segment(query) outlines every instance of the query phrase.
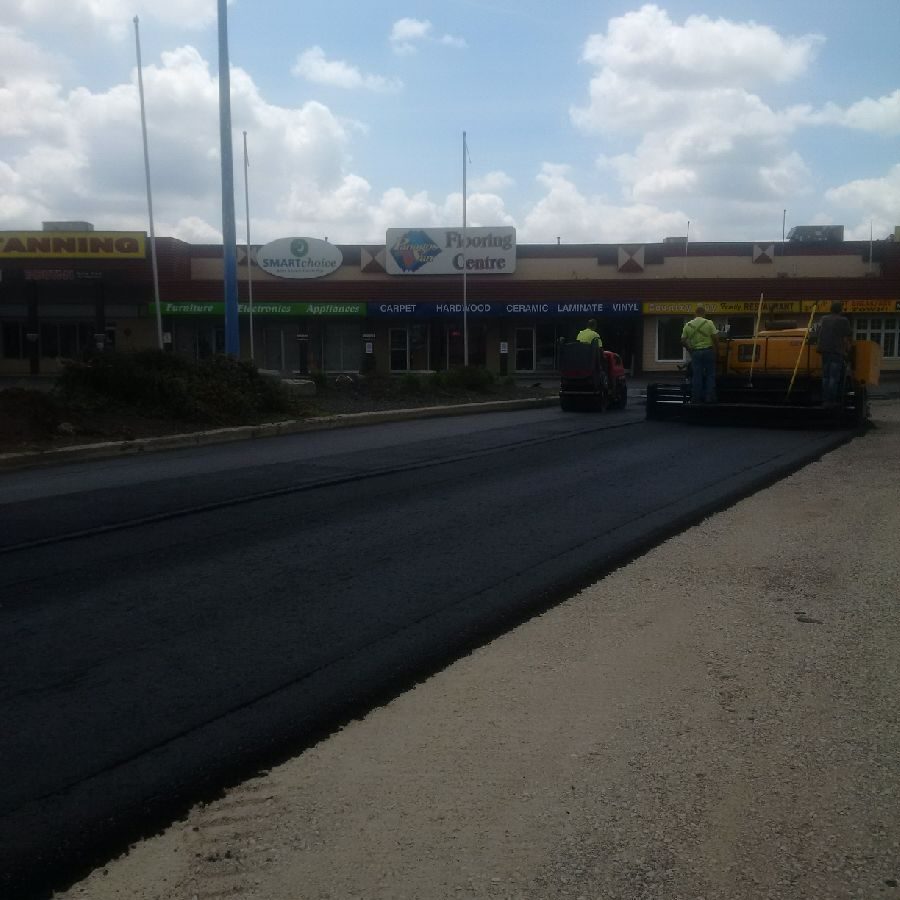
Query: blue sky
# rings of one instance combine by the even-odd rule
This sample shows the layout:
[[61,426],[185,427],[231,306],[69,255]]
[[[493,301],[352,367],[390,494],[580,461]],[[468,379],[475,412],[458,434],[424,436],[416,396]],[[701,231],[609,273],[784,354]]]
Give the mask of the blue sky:
[[[460,224],[462,213],[462,131],[468,132],[467,211],[469,225],[515,225],[521,243],[652,241],[690,231],[691,240],[779,240],[782,225],[823,223],[844,224],[848,238],[885,237],[900,221],[900,20],[896,0],[756,2],[546,2],[503,0],[402,3],[339,0],[303,2],[233,0],[228,9],[238,239],[245,240],[242,131],[249,132],[251,238],[254,244],[289,235],[324,237],[338,243],[383,243],[385,228]],[[39,228],[43,220],[78,219],[107,230],[148,228],[132,17],[139,15],[156,232],[194,242],[221,241],[216,3],[209,0],[100,0],[5,0],[0,17],[0,229]]]

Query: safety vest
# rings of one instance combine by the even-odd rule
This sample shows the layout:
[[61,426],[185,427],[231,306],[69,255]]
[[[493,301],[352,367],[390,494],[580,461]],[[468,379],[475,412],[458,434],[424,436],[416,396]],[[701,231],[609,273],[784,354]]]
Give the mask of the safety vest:
[[711,320],[701,317],[696,317],[684,326],[681,338],[686,341],[691,351],[710,348],[713,344],[713,337],[717,332],[716,326]]

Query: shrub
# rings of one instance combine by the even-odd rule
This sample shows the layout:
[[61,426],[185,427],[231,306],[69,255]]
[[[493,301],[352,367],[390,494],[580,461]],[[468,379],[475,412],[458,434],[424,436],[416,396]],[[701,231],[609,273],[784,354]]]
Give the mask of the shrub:
[[423,387],[421,378],[417,375],[412,373],[405,373],[401,379],[401,387],[403,391],[408,394],[417,394],[421,393]]
[[448,379],[448,386],[458,389],[480,392],[485,392],[495,381],[493,373],[484,368],[471,365],[452,369],[447,373]]
[[83,363],[68,363],[57,382],[58,389],[68,398],[90,403],[99,399],[121,403],[141,413],[175,418],[222,423],[242,421],[262,413],[285,413],[291,410],[291,396],[278,380],[261,374],[253,363],[222,356],[209,357],[198,364],[177,355],[157,350],[96,354]]
[[59,401],[52,395],[44,391],[14,387],[0,390],[0,422],[6,435],[27,438],[47,437],[55,432],[60,422],[61,413]]

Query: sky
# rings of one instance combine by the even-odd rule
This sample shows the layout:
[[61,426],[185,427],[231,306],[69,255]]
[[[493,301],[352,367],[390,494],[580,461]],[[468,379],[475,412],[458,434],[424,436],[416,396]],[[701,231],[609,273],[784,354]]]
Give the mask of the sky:
[[[227,10],[237,241],[247,241],[246,179],[252,244],[290,236],[318,237],[342,244],[384,243],[387,228],[462,225],[464,207],[468,226],[515,226],[519,243],[649,242],[687,234],[691,241],[772,241],[797,224],[844,224],[846,239],[885,238],[900,222],[900,14],[896,0],[661,0],[657,3],[529,0],[421,0],[414,4],[380,0],[230,0]],[[98,230],[149,230],[134,20],[138,16],[155,234],[197,243],[222,242],[218,14],[213,0],[2,0],[0,7],[0,230],[38,230],[45,220],[87,220]]]

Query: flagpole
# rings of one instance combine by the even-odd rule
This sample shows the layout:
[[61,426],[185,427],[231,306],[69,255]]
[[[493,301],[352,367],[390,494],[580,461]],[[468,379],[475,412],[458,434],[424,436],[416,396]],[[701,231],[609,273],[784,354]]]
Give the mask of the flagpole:
[[250,357],[254,361],[253,297],[252,292],[252,267],[250,233],[250,221],[248,175],[249,162],[247,148],[247,134],[246,129],[243,133],[244,175],[246,222],[246,256],[247,274],[249,317]]
[[233,145],[230,94],[230,66],[228,48],[227,17],[227,0],[218,0],[218,62],[221,181],[222,195],[223,266],[225,351],[227,355],[236,358],[240,358],[240,340],[238,320],[235,207],[234,198]]
[[146,122],[139,29],[139,20],[136,15],[133,20],[135,29],[137,69],[145,170],[146,189],[148,208],[150,239],[151,259],[156,315],[158,346],[160,350],[164,350],[157,260],[156,251],[150,173],[149,155]]
[[687,228],[685,246],[685,250],[683,266],[683,275],[686,275],[687,269],[687,262],[688,250],[689,238],[690,220],[687,220]]
[[462,236],[462,273],[463,295],[463,323],[464,353],[464,367],[469,365],[467,319],[467,292],[466,249],[467,205],[467,153],[466,132],[463,130],[463,190],[462,199],[463,213]]
[[869,257],[868,272],[871,273],[872,271],[873,255],[873,224],[871,219],[870,222],[870,252]]

